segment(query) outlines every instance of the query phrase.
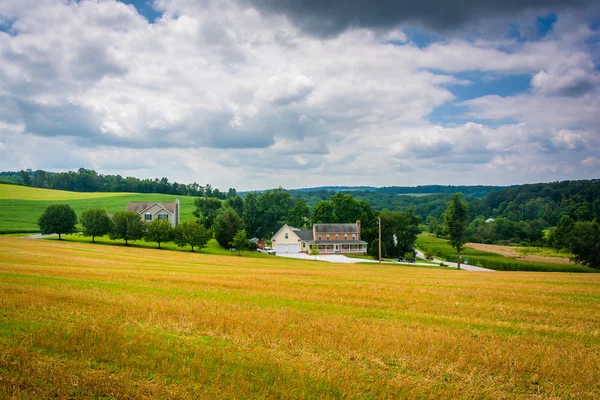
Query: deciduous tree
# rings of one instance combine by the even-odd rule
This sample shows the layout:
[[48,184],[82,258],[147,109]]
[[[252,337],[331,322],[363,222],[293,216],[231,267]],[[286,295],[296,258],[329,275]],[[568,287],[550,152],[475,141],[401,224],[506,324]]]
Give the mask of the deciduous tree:
[[83,212],[80,218],[80,222],[83,228],[82,235],[88,237],[92,236],[92,242],[95,242],[95,237],[99,236],[103,236],[111,232],[112,226],[112,221],[104,209],[98,209],[88,209]]
[[187,245],[191,245],[191,250],[193,253],[195,247],[201,249],[206,246],[211,237],[210,232],[204,226],[197,222],[186,221],[177,226],[174,230],[174,242],[180,247],[184,247]]
[[572,251],[575,256],[575,261],[595,269],[600,269],[600,224],[594,221],[595,222],[579,222],[575,223],[570,235],[572,243]]
[[174,230],[171,224],[168,220],[162,220],[156,219],[147,225],[146,236],[145,234],[144,240],[148,242],[157,242],[159,250],[161,247],[161,243],[172,241],[174,237]]
[[241,229],[242,230],[238,230],[230,243],[230,246],[238,251],[238,255],[241,256],[241,251],[246,249],[249,247],[249,243],[250,243],[245,230]]
[[446,212],[443,215],[447,233],[449,237],[449,243],[457,250],[457,261],[459,271],[461,260],[460,253],[464,244],[466,241],[466,233],[468,221],[468,206],[461,198],[461,193],[455,193],[447,204]]
[[129,211],[120,211],[115,213],[112,219],[113,223],[113,228],[109,236],[112,239],[121,239],[125,240],[125,245],[128,245],[128,242],[142,239],[146,232],[146,225],[142,220],[139,214]]
[[217,213],[222,206],[222,202],[218,198],[210,197],[200,197],[195,200],[196,209],[193,213],[200,221],[204,225],[206,229],[211,229],[214,223]]
[[38,225],[42,234],[59,234],[59,240],[62,240],[61,234],[69,234],[75,232],[75,226],[77,222],[77,217],[75,212],[69,205],[63,204],[56,205],[49,205],[38,220]]
[[312,213],[312,221],[317,224],[324,223],[333,223],[337,222],[334,207],[332,202],[328,200],[320,200],[314,207]]

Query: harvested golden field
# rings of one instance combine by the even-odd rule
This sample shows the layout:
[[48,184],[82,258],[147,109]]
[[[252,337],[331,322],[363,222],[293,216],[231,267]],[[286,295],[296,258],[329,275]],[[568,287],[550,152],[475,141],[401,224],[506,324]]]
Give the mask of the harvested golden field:
[[495,245],[478,243],[466,243],[465,246],[471,248],[501,255],[507,257],[513,257],[519,260],[538,262],[546,262],[560,264],[567,264],[571,263],[570,259],[566,257],[548,256],[533,254],[528,254],[527,251],[532,248],[523,248],[512,246]]
[[0,237],[0,398],[291,398],[534,398],[596,399],[600,390],[600,274],[494,272],[482,273],[431,268],[367,265],[341,265],[281,258],[256,259],[7,237]]

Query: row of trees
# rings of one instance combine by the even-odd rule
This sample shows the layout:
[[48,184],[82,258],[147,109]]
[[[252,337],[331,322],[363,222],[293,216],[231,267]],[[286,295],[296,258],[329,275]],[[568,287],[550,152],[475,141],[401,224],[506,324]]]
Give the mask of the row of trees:
[[13,181],[28,186],[82,192],[125,192],[148,193],[159,193],[177,195],[202,196],[223,199],[236,196],[237,192],[231,187],[228,192],[222,192],[208,184],[203,186],[196,183],[186,184],[171,182],[166,178],[142,179],[131,177],[124,178],[119,175],[102,175],[93,170],[82,168],[78,170],[60,173],[41,170],[22,170],[18,172],[0,172],[0,178]]
[[[107,235],[112,239],[124,239],[126,246],[130,242],[143,239],[148,242],[157,242],[159,249],[162,243],[174,241],[179,247],[191,246],[192,251],[196,248],[200,249],[206,246],[211,237],[211,233],[200,224],[195,222],[183,222],[175,228],[166,220],[155,220],[148,224],[143,221],[137,213],[128,211],[121,211],[114,214],[111,219],[104,209],[88,209],[83,212],[79,220],[82,227],[82,234],[87,237],[91,237],[94,243],[96,237]],[[77,216],[75,212],[68,204],[49,205],[37,221],[42,234],[58,234],[61,241],[63,234],[70,234],[76,232]]]

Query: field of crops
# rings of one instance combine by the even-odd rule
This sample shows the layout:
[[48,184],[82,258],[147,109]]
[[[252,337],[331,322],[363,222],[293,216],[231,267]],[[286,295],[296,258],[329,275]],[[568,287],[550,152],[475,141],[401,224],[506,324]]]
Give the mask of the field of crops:
[[[581,265],[573,264],[558,264],[551,262],[547,262],[522,260],[512,257],[506,257],[499,254],[478,250],[468,247],[464,247],[461,253],[461,256],[468,259],[469,264],[482,266],[486,268],[504,271],[534,271],[557,272],[588,272],[593,273],[599,271]],[[421,234],[418,238],[416,245],[418,249],[424,252],[431,252],[441,259],[449,261],[456,262],[457,258],[456,250],[448,244],[447,240],[436,238],[428,234]]]
[[254,259],[0,236],[0,398],[315,398],[536,398],[596,399],[600,389],[600,274],[538,274],[518,273],[486,274],[464,271],[393,266],[335,264],[279,258]]
[[38,232],[37,220],[47,206],[51,204],[69,204],[79,216],[84,210],[91,208],[103,208],[109,213],[124,210],[128,202],[143,201],[173,201],[179,197],[181,205],[181,220],[188,220],[193,218],[192,212],[195,208],[194,203],[194,197],[157,194],[104,193],[85,193],[33,188],[15,185],[0,184],[0,233],[25,232]]

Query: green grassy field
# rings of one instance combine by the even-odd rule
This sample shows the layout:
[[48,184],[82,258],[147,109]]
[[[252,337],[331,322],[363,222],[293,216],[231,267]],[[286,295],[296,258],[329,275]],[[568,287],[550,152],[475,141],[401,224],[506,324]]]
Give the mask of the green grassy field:
[[535,274],[512,272],[489,274],[434,268],[419,268],[390,265],[344,265],[274,257],[258,259],[51,240],[37,240],[0,236],[0,398],[83,398],[106,399],[140,398],[181,399],[331,399],[435,399],[464,398],[491,399],[536,399],[549,398],[596,399],[600,389],[600,274]]
[[79,216],[84,210],[92,208],[103,208],[109,213],[124,210],[128,202],[143,201],[173,201],[178,197],[181,205],[181,217],[182,221],[194,219],[192,213],[195,208],[194,203],[195,198],[190,196],[179,196],[159,194],[104,193],[84,193],[34,188],[14,185],[0,184],[0,233],[38,232],[37,220],[49,204],[69,204]]
[[[588,272],[593,273],[599,271],[581,265],[573,264],[558,264],[547,262],[527,261],[492,253],[474,249],[464,246],[461,256],[468,259],[469,264],[497,270],[508,271],[534,271],[557,272]],[[449,261],[456,262],[457,256],[455,249],[448,244],[447,240],[433,237],[432,235],[423,233],[418,236],[416,247],[423,252],[430,251],[441,259]]]

